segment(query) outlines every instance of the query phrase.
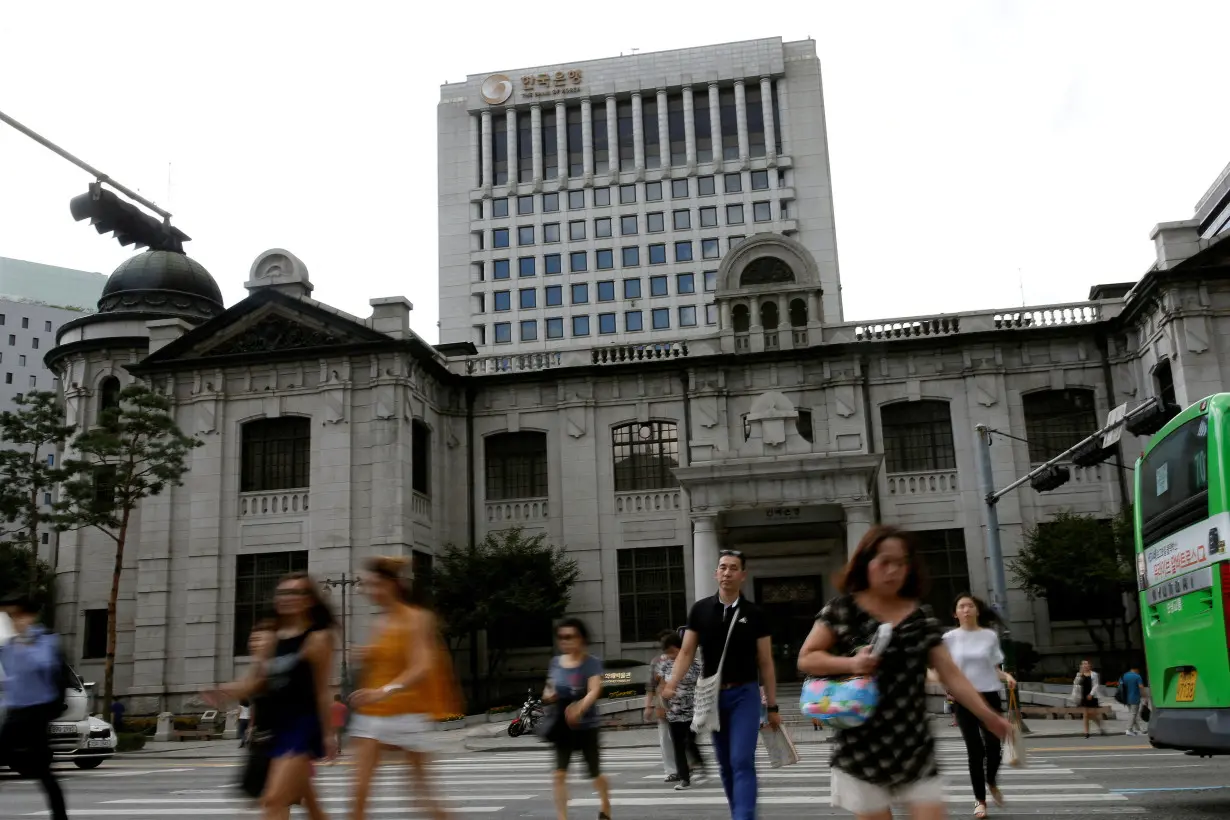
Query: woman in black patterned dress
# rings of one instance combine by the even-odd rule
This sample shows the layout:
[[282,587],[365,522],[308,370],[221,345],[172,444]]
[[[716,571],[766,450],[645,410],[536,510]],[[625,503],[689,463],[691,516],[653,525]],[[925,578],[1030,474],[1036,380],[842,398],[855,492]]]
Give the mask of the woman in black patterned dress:
[[[832,761],[832,805],[847,809],[863,820],[891,820],[893,803],[909,804],[913,820],[944,820],[944,787],[940,780],[926,710],[926,672],[932,667],[951,696],[1002,739],[1011,730],[1008,722],[992,710],[956,666],[943,643],[943,628],[920,600],[926,591],[921,559],[908,534],[894,527],[876,526],[863,537],[837,583],[842,594],[824,606],[800,652],[799,669],[806,674],[823,677],[875,675],[880,692],[876,710],[862,726],[838,731]],[[881,622],[894,627],[887,649],[878,659],[871,656],[869,647]]]

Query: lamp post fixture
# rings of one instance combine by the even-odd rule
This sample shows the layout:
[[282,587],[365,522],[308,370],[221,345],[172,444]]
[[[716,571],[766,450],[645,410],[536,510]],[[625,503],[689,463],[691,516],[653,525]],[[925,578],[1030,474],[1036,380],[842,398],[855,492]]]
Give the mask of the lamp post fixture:
[[320,581],[321,586],[330,590],[340,587],[341,593],[341,610],[340,614],[342,653],[341,664],[342,686],[343,696],[349,696],[352,686],[348,661],[349,650],[348,639],[348,621],[349,611],[348,602],[350,589],[361,585],[361,579],[356,576],[349,576],[343,572],[339,578],[326,578]]

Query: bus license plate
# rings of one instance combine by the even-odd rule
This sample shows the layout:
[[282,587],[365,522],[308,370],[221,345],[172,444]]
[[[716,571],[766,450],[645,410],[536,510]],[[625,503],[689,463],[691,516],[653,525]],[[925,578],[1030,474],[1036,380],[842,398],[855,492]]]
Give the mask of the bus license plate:
[[1197,676],[1197,670],[1191,670],[1180,673],[1177,690],[1176,702],[1187,703],[1194,701]]

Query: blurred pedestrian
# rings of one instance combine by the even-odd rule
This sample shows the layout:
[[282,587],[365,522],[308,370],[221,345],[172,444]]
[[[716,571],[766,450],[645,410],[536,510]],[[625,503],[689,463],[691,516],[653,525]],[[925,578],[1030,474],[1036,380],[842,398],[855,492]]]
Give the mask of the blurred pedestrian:
[[344,735],[349,717],[349,709],[340,694],[334,694],[334,701],[331,706],[330,729],[334,733],[338,757],[342,756]]
[[560,654],[551,660],[543,699],[545,703],[554,704],[554,717],[546,731],[546,737],[555,747],[555,766],[553,783],[557,820],[567,820],[568,793],[567,772],[572,755],[577,752],[581,753],[600,800],[599,820],[610,820],[610,800],[608,779],[601,773],[599,727],[596,706],[603,686],[603,668],[601,660],[589,653],[589,632],[584,622],[577,618],[565,618],[555,628]]
[[244,748],[247,744],[251,715],[250,700],[244,699],[239,702],[239,711],[237,725],[238,735],[240,740],[239,747]]
[[111,704],[110,708],[111,716],[111,723],[114,731],[118,734],[124,731],[124,723],[125,707],[118,699],[114,699]]
[[1130,720],[1126,735],[1131,736],[1146,733],[1140,722],[1140,716],[1143,699],[1144,681],[1139,671],[1139,666],[1133,665],[1128,672],[1123,675],[1119,682],[1120,687],[1124,694],[1124,704],[1128,707],[1130,714]]
[[4,673],[4,703],[6,715],[0,734],[0,758],[20,761],[20,773],[39,780],[44,790],[52,820],[66,820],[67,814],[63,792],[52,768],[52,753],[49,743],[48,724],[60,716],[65,707],[64,659],[58,636],[36,621],[40,606],[29,598],[19,598],[0,605],[9,618],[16,635],[0,649],[0,665]]
[[[673,698],[666,702],[666,717],[672,741],[672,749],[679,781],[674,787],[678,792],[690,789],[693,783],[705,779],[704,761],[697,743],[697,736],[691,725],[694,714],[694,698],[696,682],[700,676],[702,666],[700,660],[696,658],[680,680]],[[668,679],[672,676],[683,642],[676,633],[671,632],[661,641],[666,660],[663,666],[663,675]]]
[[[650,664],[648,681],[646,685],[646,697],[644,709],[644,719],[647,723],[652,720],[657,724],[665,777],[665,782],[672,783],[679,781],[673,746],[665,711],[658,691],[664,679],[662,671],[666,655],[660,652]],[[661,644],[669,635],[674,634],[674,630],[666,630],[658,636]]]

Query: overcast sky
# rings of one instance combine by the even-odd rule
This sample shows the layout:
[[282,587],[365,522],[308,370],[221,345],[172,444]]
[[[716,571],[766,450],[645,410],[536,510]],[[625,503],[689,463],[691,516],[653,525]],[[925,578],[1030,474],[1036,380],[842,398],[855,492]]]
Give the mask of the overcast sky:
[[[0,109],[173,212],[174,223],[194,238],[186,250],[213,273],[229,305],[243,297],[249,264],[268,247],[284,247],[304,259],[320,299],[365,318],[370,298],[403,294],[414,302],[413,326],[430,341],[437,340],[436,111],[440,84],[478,73],[771,36],[816,40],[824,77],[846,319],[888,318],[1020,305],[1072,301],[1084,299],[1092,283],[1137,280],[1153,260],[1149,229],[1157,222],[1189,218],[1198,199],[1230,159],[1230,109],[1219,102],[1225,87],[1224,34],[1230,27],[1230,2],[888,2],[664,3],[488,2],[428,3],[112,2],[5,3],[0,8]],[[91,181],[84,173],[0,123],[0,255],[107,273],[132,252],[69,217],[67,202]]]

